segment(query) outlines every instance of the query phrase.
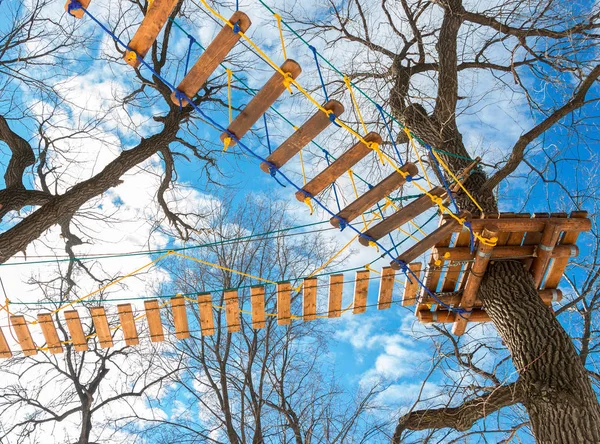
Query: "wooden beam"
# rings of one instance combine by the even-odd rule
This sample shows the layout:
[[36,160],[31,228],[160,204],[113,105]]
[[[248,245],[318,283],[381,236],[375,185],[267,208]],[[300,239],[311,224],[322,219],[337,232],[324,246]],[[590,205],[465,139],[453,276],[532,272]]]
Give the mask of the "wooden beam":
[[0,358],[8,358],[12,357],[12,353],[9,346],[4,334],[0,328]]
[[552,224],[547,224],[544,230],[539,244],[537,247],[537,254],[533,261],[530,270],[534,280],[536,288],[539,287],[545,274],[548,265],[550,261],[552,252],[558,242],[561,230]]
[[329,285],[329,297],[328,318],[334,318],[341,316],[344,276],[344,274],[335,274],[330,276]]
[[83,352],[88,350],[87,338],[83,330],[83,326],[82,326],[78,312],[75,310],[68,310],[64,312],[65,320],[71,337],[71,341],[73,345],[75,350],[79,352]]
[[[299,201],[304,201],[306,195],[315,196],[321,192],[350,169],[370,152],[373,150],[361,141],[359,141],[339,157],[320,173],[311,180],[299,191],[294,194]],[[382,144],[383,140],[379,134],[370,131],[364,138],[366,142],[371,143]]]
[[358,314],[363,313],[366,311],[368,292],[368,288],[370,280],[370,270],[360,270],[356,272],[355,283],[355,287],[353,309],[353,314]]
[[290,302],[291,298],[291,286],[289,282],[282,282],[277,284],[277,309],[278,325],[289,325],[291,322]]
[[[177,87],[177,90],[183,93],[189,98],[193,98],[207,81],[210,76],[233,48],[240,38],[242,34],[234,32],[232,28],[229,24],[225,24],[221,30],[198,59],[194,65],[188,72]],[[228,22],[232,24],[237,23],[242,33],[244,33],[249,29],[251,22],[248,16],[244,13],[240,11],[235,11]],[[171,97],[174,104],[181,105],[176,92],[172,92]],[[187,105],[188,101],[183,98],[182,103],[183,106]]]
[[164,341],[164,334],[162,322],[159,305],[157,300],[145,300],[144,304],[146,316],[148,323],[150,338],[152,342],[160,342]]
[[[401,267],[400,263],[410,263],[444,239],[454,231],[461,231],[456,228],[465,229],[459,222],[454,219],[450,219],[445,223],[397,257],[396,261],[391,262],[391,267],[398,271]],[[462,219],[470,220],[470,213],[466,211],[462,211],[459,216]]]
[[255,329],[259,329],[264,328],[266,324],[265,319],[265,289],[264,285],[250,287],[252,288],[250,290],[251,295],[252,317],[252,327]]
[[111,333],[104,307],[100,306],[101,307],[92,307],[90,310],[94,327],[96,331],[96,334],[100,344],[101,348],[109,348],[113,346],[113,342]]
[[154,0],[148,8],[144,18],[129,44],[129,50],[125,51],[124,59],[130,65],[135,68],[139,67],[141,63],[140,58],[144,58],[155,41],[175,6],[179,0]]
[[[69,14],[78,19],[81,19],[85,14],[86,13],[82,9],[78,9],[69,11],[69,5],[71,4],[71,0],[67,0],[65,4],[65,8],[64,8]],[[91,1],[92,0],[79,0],[79,2],[82,6],[82,7],[86,9],[88,8]]]
[[[488,265],[494,246],[485,245],[480,240],[475,260],[467,278],[466,285],[462,297],[460,307],[466,310],[471,310],[476,299],[478,290]],[[454,334],[459,336],[463,334],[466,328],[467,323],[470,318],[470,312],[460,314],[456,313],[455,320],[452,330]],[[489,225],[491,229],[484,229],[482,235],[486,238],[498,237],[498,230],[495,226]]]
[[422,262],[415,262],[408,265],[409,269],[413,272],[415,276],[414,277],[410,272],[406,273],[406,278],[407,278],[404,289],[402,299],[402,306],[409,306],[414,305],[417,301],[417,294],[420,287],[419,283],[415,277],[420,278],[422,266]]
[[[525,246],[496,246],[492,252],[491,259],[511,259],[532,258],[537,256],[538,247],[535,245],[529,245]],[[432,255],[436,260],[459,261],[471,261],[475,259],[475,254],[471,252],[469,247],[434,247],[432,251]],[[577,257],[579,253],[579,248],[575,245],[570,244],[568,245],[557,245],[549,256],[552,258],[564,258]]]
[[[260,163],[260,167],[265,173],[270,173],[270,166],[273,165],[279,169],[297,154],[312,140],[333,123],[327,114],[318,109],[308,120],[274,151],[267,157],[266,162]],[[331,112],[336,116],[340,116],[344,111],[343,105],[339,102],[335,100],[331,100],[322,106],[327,110]]]
[[378,299],[378,310],[388,309],[391,307],[393,292],[395,281],[395,271],[390,267],[383,267],[382,269],[381,276]]
[[[359,242],[365,246],[369,246],[369,238],[377,240],[405,224],[435,205],[430,196],[424,195],[412,201],[407,205],[400,209],[395,213],[386,218],[366,231],[364,237],[359,237]],[[447,192],[441,187],[434,187],[429,193],[434,196],[441,197]]]
[[209,336],[215,333],[213,312],[212,305],[212,297],[210,293],[206,293],[202,294],[199,294],[197,298],[198,302],[200,317],[200,323],[201,331],[203,336]]
[[17,337],[17,340],[25,356],[32,356],[37,354],[37,348],[32,339],[31,334],[24,316],[20,315],[16,315],[14,316],[10,316],[10,321],[13,329]]
[[[339,217],[349,223],[361,214],[370,208],[389,194],[403,185],[406,181],[405,177],[396,171],[393,173],[343,209],[335,216],[330,219],[330,223],[337,228],[341,227]],[[411,163],[407,163],[399,169],[411,176],[416,176],[418,172],[417,167]]]
[[[417,313],[417,317],[421,323],[451,323],[455,322],[455,318],[456,314],[451,311],[436,311],[432,312],[427,310],[419,310]],[[470,315],[470,322],[490,322],[491,320],[488,314],[483,310],[473,310]]]
[[238,332],[241,328],[241,319],[239,306],[238,291],[236,290],[228,290],[224,292],[224,296],[226,312],[226,319],[228,331],[230,333]]
[[51,354],[59,354],[63,353],[63,348],[56,329],[51,313],[38,313],[37,319],[47,344],[49,350]]
[[[250,101],[244,109],[240,112],[229,126],[228,131],[240,139],[245,135],[256,122],[269,108],[286,89],[284,82],[284,78],[277,70],[262,88]],[[283,72],[288,73],[291,78],[295,79],[301,74],[301,68],[298,63],[288,58],[280,67]],[[221,142],[230,137],[227,131],[221,134]],[[236,140],[231,140],[230,146],[235,145]]]
[[189,327],[185,303],[185,299],[181,296],[177,296],[170,299],[171,307],[174,321],[175,335],[177,339],[185,339],[190,337]]
[[[538,290],[541,299],[546,305],[550,305],[554,302],[558,302],[562,300],[563,294],[561,290],[555,289],[545,289],[543,290]],[[438,293],[436,296],[440,301],[449,306],[456,307],[460,305],[462,298],[462,291],[445,294]],[[432,306],[438,304],[437,300],[427,294],[422,298],[421,302],[422,304]],[[476,298],[473,304],[473,308],[481,308],[483,304],[480,299]]]
[[303,284],[303,321],[310,321],[316,319],[317,295],[317,278],[305,278]]
[[128,347],[129,346],[139,345],[139,340],[137,331],[133,312],[131,304],[118,304],[117,307],[122,330],[123,332],[125,343]]
[[[592,228],[590,219],[586,218],[579,219],[575,218],[533,218],[529,219],[514,217],[515,218],[498,219],[493,221],[500,232],[541,232],[544,230],[546,223],[550,223],[554,224],[562,231],[588,231]],[[490,219],[473,219],[471,223],[474,231],[482,231],[486,225],[490,223]],[[444,215],[443,219],[447,220],[451,219],[448,215]],[[461,230],[460,226],[455,228],[455,233]]]

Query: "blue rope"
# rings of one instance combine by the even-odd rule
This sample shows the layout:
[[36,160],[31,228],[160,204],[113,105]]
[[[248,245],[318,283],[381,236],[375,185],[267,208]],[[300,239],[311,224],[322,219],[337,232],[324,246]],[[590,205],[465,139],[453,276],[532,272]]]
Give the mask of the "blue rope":
[[330,100],[329,99],[326,87],[323,78],[318,60],[317,52],[316,48],[309,44],[309,48],[313,53],[314,58],[316,66],[318,71],[319,77],[324,94],[326,102]]
[[239,11],[239,0],[236,0],[236,11]]
[[[341,208],[340,204],[336,187],[336,181],[334,181],[332,185],[336,202],[337,207],[338,209],[338,213],[341,212]],[[330,155],[330,153],[326,150],[322,148],[322,150],[324,153],[325,158],[329,167],[330,163],[331,164],[329,159]]]
[[272,152],[271,145],[270,143],[268,127],[267,122],[266,113],[264,113],[263,116],[265,129],[266,135],[267,145],[269,153],[270,155]]
[[187,53],[185,68],[185,72],[184,76],[187,75],[191,51],[193,45],[196,41],[194,37],[188,34],[189,42]]
[[390,127],[385,116],[384,111],[381,105],[377,104],[376,103],[376,108],[377,108],[382,118],[389,135],[390,141],[391,141],[398,158],[399,164],[404,165],[402,158],[396,144]]

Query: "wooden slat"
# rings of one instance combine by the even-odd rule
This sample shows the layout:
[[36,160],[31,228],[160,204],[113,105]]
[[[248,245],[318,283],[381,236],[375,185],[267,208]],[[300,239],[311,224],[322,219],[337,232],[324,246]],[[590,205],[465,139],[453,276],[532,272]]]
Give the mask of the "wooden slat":
[[[366,231],[364,237],[359,237],[359,242],[367,247],[370,239],[377,240],[413,219],[435,205],[429,196],[425,195],[418,198],[372,227]],[[434,196],[441,197],[446,193],[443,187],[434,187],[429,193]]]
[[[85,14],[85,12],[81,9],[75,9],[77,10],[72,10],[70,11],[70,15],[79,19],[81,19]],[[86,9],[88,8],[91,1],[92,0],[79,0],[79,3]],[[69,5],[71,4],[71,0],[67,0],[65,4],[65,11],[69,12]]]
[[30,331],[23,315],[16,315],[14,316],[10,316],[10,321],[13,329],[17,337],[17,340],[25,356],[31,356],[37,354],[37,350],[36,346],[33,341]]
[[[279,72],[275,72],[263,87],[250,101],[244,109],[240,112],[229,126],[228,131],[233,133],[239,140],[245,135],[255,123],[269,108],[286,89],[283,82],[284,78]],[[301,74],[301,68],[296,61],[288,59],[280,67],[282,71],[289,74],[294,80]],[[221,142],[231,136],[226,132],[221,133]],[[231,140],[230,147],[236,144],[235,140]]]
[[173,9],[179,0],[154,0],[151,6],[149,7],[143,20],[133,37],[128,46],[131,50],[126,51],[124,57],[125,61],[130,65],[134,67],[139,67],[141,63],[139,58],[144,58],[155,41],[157,37],[167,20]]
[[262,286],[254,286],[250,289],[252,312],[252,325],[254,329],[264,328],[266,324],[265,321],[265,287],[261,285]]
[[[500,232],[525,232],[530,233],[537,232],[541,233],[544,230],[546,223],[554,223],[561,231],[589,231],[591,228],[591,221],[586,218],[579,219],[575,218],[570,218],[566,219],[560,218],[535,218],[528,219],[516,217],[512,218],[494,220],[494,224],[496,224]],[[486,224],[490,222],[488,219],[475,219],[471,221],[472,226],[475,231],[482,231]],[[442,219],[447,220],[452,219],[446,215]],[[460,226],[455,229],[456,233],[461,230]]]
[[330,275],[329,286],[329,298],[328,317],[333,318],[341,316],[343,290],[344,274],[336,274],[334,275]]
[[360,270],[356,272],[355,281],[355,289],[354,296],[353,313],[356,314],[364,313],[366,311],[368,292],[370,274],[370,270]]
[[[267,157],[266,162],[260,163],[260,167],[265,173],[270,173],[270,166],[273,165],[278,168],[282,167],[285,164],[297,154],[312,140],[333,123],[329,116],[320,110],[318,110],[313,115],[285,141],[274,151]],[[344,112],[344,108],[342,104],[335,100],[330,100],[322,107],[338,116]]]
[[58,354],[63,353],[63,348],[56,329],[51,313],[39,313],[37,317],[38,323],[40,326],[45,339],[49,350],[51,354]]
[[190,337],[189,327],[185,303],[185,299],[181,296],[177,296],[170,299],[171,307],[173,316],[175,331],[175,335],[177,339],[185,339]]
[[[207,81],[210,76],[233,48],[240,38],[242,34],[234,32],[232,28],[229,24],[225,24],[221,30],[198,59],[194,65],[188,72],[177,87],[177,90],[183,93],[189,98],[193,98]],[[241,32],[245,33],[249,29],[251,22],[248,16],[244,13],[240,11],[235,11],[229,21],[232,24],[238,23]],[[176,105],[181,104],[174,91],[170,97]],[[182,105],[186,105],[188,100],[182,99]]]
[[[532,258],[537,256],[538,247],[535,245],[530,245],[526,246],[505,246],[495,247],[492,253],[491,259],[513,259]],[[468,247],[433,247],[432,254],[435,259],[443,259],[451,261],[464,261],[473,260],[475,256]],[[577,257],[579,253],[579,248],[575,245],[557,245],[551,253],[551,258],[566,258]]]
[[303,286],[303,321],[310,321],[316,319],[317,295],[317,278],[308,278],[304,279]]
[[238,332],[241,328],[241,318],[239,308],[238,290],[229,290],[224,292],[224,296],[226,311],[226,319],[228,331],[230,333]]
[[[459,279],[461,276],[461,270],[463,267],[463,263],[456,263],[450,259],[450,264],[446,271],[442,285],[442,292],[451,292],[456,290],[459,283]],[[464,247],[470,244],[471,238],[471,234],[469,230],[465,230],[458,234],[457,239],[455,245],[456,248]]]
[[[370,152],[374,151],[360,140],[348,150],[343,153],[339,157],[320,173],[311,180],[299,191],[294,194],[299,201],[304,201],[306,195],[315,196],[324,190],[328,186],[334,182]],[[380,135],[371,131],[363,139],[369,143],[375,143],[379,145],[383,142]]]
[[0,358],[8,358],[12,357],[12,353],[9,346],[4,334],[1,328],[0,329]]
[[[549,305],[554,302],[558,302],[562,300],[563,295],[561,290],[553,289],[538,290],[540,297],[545,304]],[[459,306],[462,298],[462,292],[458,291],[450,294],[436,294],[436,297],[442,302],[447,305],[454,306]],[[427,295],[422,298],[421,303],[425,305],[432,305],[439,304],[437,300],[428,295]],[[474,309],[482,307],[483,303],[480,299],[476,298],[473,304]]]
[[131,304],[119,304],[117,307],[122,330],[123,332],[125,342],[127,346],[133,346],[139,344],[139,340],[137,331],[133,312]]
[[[436,292],[441,277],[442,271],[443,260],[437,261],[431,256],[427,267],[425,279],[425,286],[432,292]],[[444,238],[435,245],[441,247],[448,247],[454,234],[450,233]],[[440,218],[438,227],[441,227],[445,222],[444,218]],[[416,309],[418,312],[421,308],[418,300],[417,303]],[[422,293],[426,293],[423,288]]]
[[277,284],[277,309],[278,325],[289,325],[291,322],[290,301],[291,299],[291,286],[289,282],[282,282]]
[[92,307],[90,311],[91,313],[93,324],[95,328],[97,337],[99,341],[101,348],[109,348],[113,346],[113,342],[111,333],[104,307]]
[[[402,300],[402,305],[405,306],[415,305],[417,297],[417,293],[420,287],[419,283],[415,277],[420,278],[422,266],[422,262],[417,262],[407,265],[414,275],[409,272],[406,273],[406,278],[407,278],[403,293]],[[437,288],[437,281],[436,286]]]
[[[525,233],[524,231],[516,231],[510,230],[511,232],[508,239],[506,243],[509,246],[518,246],[522,244]],[[528,213],[518,213],[513,216],[516,218],[528,219],[532,216]]]
[[[340,218],[349,223],[361,214],[370,208],[389,194],[403,185],[407,180],[399,173],[395,170],[393,173],[343,209],[335,216],[330,219],[330,223],[335,227],[340,227]],[[407,163],[399,169],[411,176],[416,176],[418,169],[413,163]]]
[[78,312],[75,310],[68,310],[64,312],[65,320],[71,337],[71,341],[76,351],[80,352],[89,350],[88,349],[87,339],[82,326]]
[[535,284],[536,288],[540,286],[547,267],[550,261],[552,252],[559,239],[561,232],[557,227],[552,224],[548,224],[542,235],[540,242],[537,249],[537,254],[532,263],[531,271]]
[[209,336],[215,333],[213,312],[212,305],[212,297],[210,293],[205,293],[203,294],[199,294],[197,299],[199,308],[200,318],[200,325],[203,336]]
[[160,311],[159,305],[157,300],[148,300],[144,302],[145,311],[149,329],[150,336],[151,342],[160,342],[164,341],[164,334]]
[[[437,311],[433,312],[426,310],[420,310],[417,312],[417,316],[420,322],[425,323],[451,323],[455,322],[455,313],[451,311]],[[470,322],[491,322],[489,315],[483,310],[473,310],[470,315]]]
[[[451,219],[445,223],[403,253],[394,261],[390,264],[395,270],[399,270],[401,268],[400,263],[409,263],[415,260],[422,254],[433,247],[439,242],[455,231],[457,226],[462,228],[458,221]],[[470,220],[470,212],[463,211],[459,216],[460,218]]]
[[[484,274],[490,259],[491,253],[494,247],[480,243],[477,249],[477,254],[471,270],[468,275],[465,288],[462,297],[460,307],[466,310],[471,310],[476,299],[478,290]],[[452,330],[454,334],[459,336],[463,334],[466,328],[467,323],[470,317],[470,312],[456,314],[454,324]],[[498,237],[497,227],[488,229],[484,229],[482,235],[486,238]]]
[[395,271],[390,267],[383,267],[382,269],[381,276],[378,299],[378,310],[390,309],[391,305],[395,280]]
[[[539,230],[526,230],[525,237],[524,235],[523,245],[527,246],[532,245],[538,245],[540,241],[542,236],[542,232],[545,227],[545,224],[549,217],[549,213],[534,213],[531,219],[526,220],[529,222],[533,221],[545,223],[544,224],[543,228]],[[534,259],[528,258],[522,260],[523,265],[526,270],[530,269]]]

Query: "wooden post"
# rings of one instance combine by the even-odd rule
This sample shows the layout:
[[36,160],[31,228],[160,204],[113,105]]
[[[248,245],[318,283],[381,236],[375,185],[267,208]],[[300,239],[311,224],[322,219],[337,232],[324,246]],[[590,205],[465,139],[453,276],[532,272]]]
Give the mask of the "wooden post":
[[170,299],[174,323],[175,330],[175,334],[177,339],[185,339],[190,337],[189,327],[188,322],[185,303],[185,299],[181,296],[177,296]]
[[[558,302],[562,300],[563,295],[561,290],[555,289],[546,289],[538,291],[540,297],[545,305],[550,305],[554,302]],[[451,306],[459,306],[462,299],[462,291],[445,294],[436,293],[436,297],[445,304]],[[420,302],[424,305],[434,305],[439,303],[435,299],[427,294],[422,299]],[[473,308],[481,308],[483,304],[480,299],[476,298],[473,304]]]
[[[471,310],[476,299],[478,290],[491,256],[491,253],[494,247],[486,245],[480,242],[477,251],[475,261],[467,278],[466,285],[462,297],[460,307],[466,310]],[[455,320],[452,331],[455,335],[459,336],[463,334],[466,328],[467,323],[470,317],[470,313],[455,313]],[[498,231],[496,227],[490,225],[490,229],[484,229],[482,236],[489,239],[498,236]]]
[[409,306],[414,305],[417,301],[417,294],[420,286],[419,283],[415,277],[420,278],[422,266],[422,262],[416,262],[408,265],[409,268],[415,276],[413,276],[410,272],[406,273],[406,281],[402,298],[402,306]]
[[282,282],[277,284],[277,307],[278,325],[289,325],[291,322],[290,301],[291,297],[291,286],[289,282]]
[[[210,76],[233,48],[240,38],[242,34],[234,32],[232,28],[229,24],[225,24],[219,33],[202,54],[177,87],[177,90],[184,93],[188,98],[193,98],[207,81]],[[237,23],[242,33],[246,33],[251,24],[249,17],[244,13],[236,10],[229,20],[231,24]],[[180,105],[179,99],[176,96],[176,92],[172,92],[171,99],[176,105]],[[182,99],[182,106],[187,105],[188,100]]]
[[107,320],[105,311],[104,307],[100,306],[98,307],[91,307],[91,313],[92,319],[101,348],[109,348],[113,346],[113,342],[111,333],[109,325]]
[[[446,271],[443,283],[442,282],[441,292],[451,292],[459,289],[456,287],[460,285],[459,279],[464,279],[461,274],[463,264],[454,262],[450,260],[450,263]],[[471,241],[471,232],[468,230],[463,230],[458,234],[455,245],[458,248],[469,246]]]
[[228,290],[224,292],[224,296],[226,311],[226,319],[228,331],[230,333],[238,332],[241,328],[241,319],[239,305],[238,294],[238,290]]
[[364,313],[366,310],[368,293],[368,289],[370,277],[370,270],[360,270],[356,272],[355,283],[355,288],[353,310],[353,314],[357,314]]
[[[429,196],[425,195],[418,198],[372,227],[365,232],[365,237],[359,237],[359,242],[363,245],[368,246],[370,238],[377,240],[413,219],[435,205]],[[437,197],[442,197],[446,192],[444,188],[440,187],[434,187],[429,193]]]
[[160,342],[164,341],[164,334],[161,317],[159,305],[157,300],[145,300],[144,304],[146,316],[148,323],[150,338],[152,342]]
[[17,337],[17,340],[25,356],[32,356],[37,354],[37,348],[33,341],[30,331],[23,315],[16,315],[14,316],[10,316],[10,321],[14,331]]
[[212,298],[210,293],[205,293],[203,294],[199,294],[197,298],[198,302],[200,317],[200,324],[202,336],[208,336],[213,335],[215,331],[212,304]]
[[[311,180],[299,191],[294,194],[299,201],[303,202],[307,194],[311,196],[316,196],[351,168],[369,153],[373,150],[361,141],[359,141],[339,157],[320,173]],[[375,143],[379,145],[383,142],[381,136],[373,132],[369,132],[363,139],[369,143]]]
[[84,333],[80,318],[76,310],[68,310],[64,312],[65,319],[71,337],[71,341],[73,345],[75,350],[79,352],[84,352],[88,350],[87,338]]
[[395,280],[395,271],[390,267],[383,267],[382,269],[381,276],[378,299],[378,310],[390,309],[391,305]]
[[[339,218],[343,219],[348,223],[370,208],[389,194],[403,185],[406,181],[405,177],[395,170],[391,175],[365,193],[339,212],[336,216],[330,219],[330,223],[337,228],[341,227]],[[418,172],[417,167],[411,163],[407,163],[400,168],[403,172],[407,173],[411,176],[416,176]]]
[[[315,114],[311,117],[297,130],[273,152],[267,157],[266,162],[260,163],[260,167],[265,173],[270,173],[270,163],[279,168],[285,164],[301,150],[312,140],[330,125],[333,123],[327,114],[318,109]],[[323,107],[337,116],[339,116],[344,112],[344,108],[342,104],[335,100],[329,100]]]
[[[254,96],[246,106],[228,127],[228,131],[232,133],[240,140],[254,124],[269,108],[286,89],[284,82],[284,78],[279,72],[275,72],[260,91]],[[296,61],[288,59],[280,67],[283,72],[288,73],[291,78],[295,79],[301,74],[301,68]],[[221,134],[221,142],[230,137],[226,131]],[[232,139],[229,146],[235,145],[236,141]]]
[[252,325],[254,329],[259,329],[264,328],[266,324],[265,319],[265,289],[264,284],[260,286],[255,286],[251,287],[250,291],[251,295],[252,317]]
[[533,261],[531,268],[531,272],[535,283],[536,288],[540,286],[546,270],[551,258],[552,252],[559,239],[561,232],[554,224],[547,224],[544,230],[539,244],[537,247],[537,254]]
[[[451,323],[455,322],[455,318],[456,314],[451,311],[436,311],[432,312],[427,310],[421,310],[416,313],[418,318],[421,323]],[[491,321],[488,314],[482,310],[472,310],[469,321],[474,322],[489,322]]]
[[132,308],[131,304],[119,304],[117,307],[125,342],[127,346],[133,346],[139,344],[139,340]]
[[336,274],[334,275],[330,275],[329,288],[329,297],[328,318],[334,318],[341,316],[344,276],[344,274]]
[[[81,19],[85,14],[83,10],[83,9],[72,10],[69,12],[69,6],[71,2],[71,0],[67,0],[65,4],[65,8],[63,9],[68,12],[74,17],[78,19]],[[82,6],[82,7],[86,9],[88,8],[91,1],[92,0],[79,0],[79,2]]]
[[316,319],[316,310],[317,282],[317,278],[305,278],[303,284],[303,317],[304,321],[310,321]]
[[125,61],[130,65],[135,68],[139,67],[141,63],[139,59],[144,58],[155,41],[173,9],[179,0],[154,0],[152,4],[147,9],[145,17],[133,37],[128,46],[132,50],[126,50],[124,57]]
[[39,313],[37,317],[38,321],[47,344],[49,350],[51,354],[58,354],[63,353],[63,348],[56,329],[51,313]]
[[8,358],[12,357],[12,353],[6,339],[4,334],[0,328],[0,358]]

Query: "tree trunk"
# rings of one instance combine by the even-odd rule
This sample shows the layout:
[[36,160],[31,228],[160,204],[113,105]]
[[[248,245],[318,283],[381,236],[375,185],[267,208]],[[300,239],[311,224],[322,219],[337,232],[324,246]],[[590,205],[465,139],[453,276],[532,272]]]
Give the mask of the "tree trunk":
[[539,443],[600,443],[600,407],[588,377],[571,340],[554,315],[543,303],[537,292],[532,278],[519,261],[490,262],[479,291],[485,309],[490,316],[512,356],[514,364],[520,376],[520,385],[523,389],[523,403],[528,412],[534,435]]

